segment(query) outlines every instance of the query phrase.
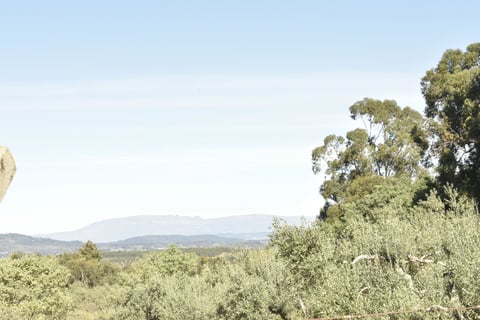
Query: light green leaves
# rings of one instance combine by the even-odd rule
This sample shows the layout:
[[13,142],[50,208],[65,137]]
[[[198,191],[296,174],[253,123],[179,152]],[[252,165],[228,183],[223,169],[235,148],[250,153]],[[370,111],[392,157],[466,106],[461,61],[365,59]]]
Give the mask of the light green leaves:
[[58,264],[56,258],[26,255],[21,255],[0,260],[0,309],[19,317],[19,319],[53,319],[64,319],[68,311],[71,307],[71,301],[67,296],[66,291],[69,275],[68,270]]
[[[478,245],[480,241],[480,219],[473,203],[450,188],[445,193],[450,195],[444,204],[434,192],[417,206],[411,206],[411,193],[402,194],[401,186],[393,184],[387,188],[378,188],[366,199],[360,199],[348,209],[360,215],[365,210],[376,216],[376,220],[359,218],[346,220],[341,229],[334,229],[330,223],[318,222],[311,225],[293,226],[277,223],[271,238],[271,246],[277,250],[277,257],[286,263],[295,279],[301,286],[297,289],[311,318],[417,309],[438,305],[446,307],[462,307],[480,304],[480,249]],[[422,313],[417,317],[423,319],[454,319],[453,312],[439,313]]]

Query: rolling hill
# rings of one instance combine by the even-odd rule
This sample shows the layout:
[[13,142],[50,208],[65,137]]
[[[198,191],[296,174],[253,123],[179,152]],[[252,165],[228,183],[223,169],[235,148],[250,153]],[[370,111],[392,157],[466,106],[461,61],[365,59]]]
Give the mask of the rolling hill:
[[[153,250],[166,248],[171,244],[186,248],[201,247],[257,247],[266,245],[274,217],[270,215],[251,214],[247,215],[208,219],[196,217],[169,215],[136,216],[100,221],[74,231],[32,236],[11,233],[7,234],[0,234],[0,256],[6,256],[15,252],[49,254],[56,254],[75,251],[82,246],[85,241],[90,240],[97,244],[100,250],[107,251]],[[297,224],[314,221],[314,217],[297,217],[277,217],[290,224]]]
[[[147,235],[113,242],[98,243],[98,247],[102,252],[121,251],[137,251],[160,250],[164,249],[173,244],[183,248],[203,248],[226,247],[234,248],[239,247],[251,247],[255,248],[263,246],[267,243],[266,239],[262,240],[252,240],[240,239],[249,235],[238,235],[238,239],[231,236],[209,235]],[[10,256],[13,253],[20,252],[28,254],[36,253],[46,255],[53,255],[76,251],[84,244],[80,241],[63,241],[29,236],[18,234],[11,233],[7,234],[0,234],[0,257]]]
[[12,233],[0,234],[0,256],[6,256],[15,252],[49,254],[56,254],[66,252],[72,252],[81,247],[83,243],[80,241],[62,241],[50,239],[33,237],[25,235]]

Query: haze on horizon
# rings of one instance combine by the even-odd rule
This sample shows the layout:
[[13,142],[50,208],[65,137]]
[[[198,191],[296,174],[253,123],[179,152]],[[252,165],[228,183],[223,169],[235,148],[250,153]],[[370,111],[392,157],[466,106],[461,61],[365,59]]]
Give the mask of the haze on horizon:
[[463,48],[478,40],[478,3],[473,1],[424,1],[420,3],[390,3],[379,1],[342,1],[333,3],[322,1],[244,1],[237,3],[218,1],[192,1],[178,2],[146,1],[129,2],[88,0],[76,3],[47,0],[3,3],[0,12],[0,36],[3,48],[0,52],[0,144],[10,147],[17,164],[17,173],[0,207],[0,233],[13,232],[28,234],[49,233],[77,229],[95,221],[118,217],[151,214],[172,214],[198,216],[206,218],[243,214],[316,215],[322,204],[318,191],[322,177],[312,175],[310,153],[330,133],[342,134],[356,124],[348,118],[348,106],[365,97],[395,100],[423,112],[424,105],[419,83],[426,70],[434,67],[447,48]]

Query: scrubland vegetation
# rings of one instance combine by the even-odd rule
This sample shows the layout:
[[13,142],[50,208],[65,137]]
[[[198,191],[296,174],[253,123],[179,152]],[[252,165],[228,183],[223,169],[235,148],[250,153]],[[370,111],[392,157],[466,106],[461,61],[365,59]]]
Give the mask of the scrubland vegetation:
[[[3,319],[288,319],[301,319],[336,315],[359,314],[425,308],[434,306],[451,307],[474,306],[480,304],[480,233],[480,219],[474,203],[449,188],[443,201],[433,191],[427,198],[412,206],[411,197],[414,193],[409,185],[391,183],[359,201],[351,210],[352,217],[337,225],[319,221],[311,225],[289,226],[277,220],[268,249],[242,250],[211,258],[201,258],[196,254],[184,252],[173,246],[162,252],[151,253],[128,264],[120,265],[102,260],[93,243],[88,243],[77,253],[52,257],[15,254],[0,261],[0,314]],[[457,317],[457,311],[439,311],[418,314],[417,319],[451,319]],[[478,314],[474,311],[460,312],[465,318],[474,319]],[[361,208],[362,215],[354,215]],[[383,204],[376,203],[380,197]]]
[[363,119],[364,127],[348,132],[345,137],[332,135],[325,138],[323,145],[315,149],[312,156],[314,172],[326,175],[320,190],[326,202],[316,222],[294,227],[276,220],[267,248],[255,250],[239,250],[212,257],[201,257],[173,246],[164,251],[150,253],[128,263],[116,263],[103,259],[95,244],[88,242],[77,252],[53,257],[47,256],[15,254],[0,261],[0,319],[130,319],[134,320],[185,319],[306,319],[347,315],[398,312],[382,317],[392,319],[480,319],[480,273],[480,217],[478,211],[480,176],[480,44],[472,44],[464,51],[447,49],[436,68],[428,71],[422,81],[422,88],[427,104],[425,116],[408,107],[401,108],[392,100],[363,99],[350,107],[352,119]]

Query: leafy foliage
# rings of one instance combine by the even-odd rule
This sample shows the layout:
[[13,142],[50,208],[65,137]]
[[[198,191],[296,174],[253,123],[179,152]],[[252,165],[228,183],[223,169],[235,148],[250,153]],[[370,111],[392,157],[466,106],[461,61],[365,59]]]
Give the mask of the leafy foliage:
[[59,262],[70,270],[70,282],[79,281],[84,283],[91,287],[108,282],[113,282],[118,269],[113,263],[106,261],[101,261],[101,254],[96,245],[93,242],[89,241],[75,253],[67,253],[60,255]]
[[97,285],[95,287],[91,287],[84,283],[79,281],[78,281],[70,285],[68,293],[73,302],[74,309],[67,314],[67,320],[103,320],[110,319],[115,314],[115,305],[120,296],[123,292],[122,283],[119,281],[113,284]]
[[436,138],[435,149],[438,160],[439,184],[451,183],[458,188],[479,199],[480,195],[480,80],[480,42],[468,46],[465,52],[458,50],[446,50],[435,69],[428,70],[422,81],[422,92],[425,98],[427,106],[424,114],[435,121],[434,131]]
[[177,246],[171,245],[167,250],[147,255],[140,263],[139,269],[142,278],[146,280],[155,275],[170,276],[179,273],[179,274],[192,275],[196,274],[199,270],[199,265],[200,261],[197,255],[182,252]]
[[71,306],[71,301],[66,292],[69,274],[67,269],[59,265],[55,258],[29,255],[17,255],[0,260],[0,319],[33,319],[37,320],[56,319],[64,319]]
[[347,132],[346,137],[330,135],[325,138],[323,145],[314,149],[312,153],[313,169],[315,175],[324,172],[325,179],[320,189],[321,194],[327,201],[324,209],[322,219],[336,214],[331,212],[331,206],[345,202],[349,198],[362,196],[369,193],[375,185],[382,184],[382,179],[407,177],[413,179],[424,177],[429,164],[427,153],[429,145],[427,127],[421,114],[408,107],[400,108],[394,100],[386,100],[382,101],[367,98],[357,102],[350,107],[350,111],[352,119],[361,119],[364,127]]
[[[383,205],[365,209],[382,212],[375,221],[362,218],[348,220],[340,232],[336,232],[331,224],[319,221],[310,226],[291,226],[277,223],[270,244],[277,249],[279,259],[286,262],[292,273],[302,285],[299,291],[310,317],[383,312],[387,310],[408,310],[437,305],[452,307],[476,305],[480,303],[478,288],[480,265],[479,233],[480,219],[473,202],[459,195],[450,187],[445,192],[448,196],[445,203],[434,193],[416,206]],[[445,313],[439,317],[446,320],[454,317],[453,313]],[[402,203],[401,199],[393,199],[392,203]],[[429,315],[422,315],[422,319],[429,319]],[[468,318],[476,318],[471,313]],[[358,206],[356,210],[365,210]],[[438,319],[438,314],[431,317]]]
[[[276,220],[268,248],[260,250],[244,250],[204,260],[193,254],[185,253],[173,246],[164,251],[150,254],[118,271],[114,282],[104,282],[91,286],[77,278],[67,290],[68,271],[57,263],[55,258],[19,255],[1,260],[0,269],[3,283],[8,279],[20,279],[0,288],[2,319],[25,319],[28,311],[35,315],[32,319],[66,319],[70,320],[97,319],[149,320],[210,319],[226,320],[297,319],[406,310],[439,306],[444,307],[464,307],[480,304],[480,233],[480,218],[474,202],[450,186],[445,187],[443,199],[434,190],[423,200],[414,203],[415,192],[408,187],[407,179],[384,180],[388,183],[372,190],[372,195],[356,198],[341,206],[346,218],[340,228],[324,220],[295,227]],[[458,318],[479,319],[480,315],[474,311],[443,311],[439,308],[436,312],[411,314],[408,319],[447,319]],[[33,290],[41,276],[51,275],[61,271],[63,281],[47,281],[49,289]],[[46,263],[46,271],[36,272],[31,262],[14,264],[15,261],[31,261]],[[28,293],[33,296],[13,301],[5,297],[25,297]],[[48,299],[42,294],[46,290],[50,290],[48,296],[56,299]],[[17,277],[29,269],[30,276]],[[70,310],[72,300],[75,308]]]
[[232,263],[228,264],[225,269],[220,270],[226,290],[222,298],[218,301],[217,312],[217,319],[293,319],[300,318],[300,313],[296,290],[296,285],[287,269],[282,261],[276,259],[271,251],[243,251],[234,256]]
[[[184,268],[180,265],[177,272],[165,273],[163,268],[158,268],[159,264],[158,260],[153,262],[157,268],[150,270],[148,278],[144,277],[141,270],[133,275],[127,285],[128,289],[125,293],[115,317],[117,319],[170,319],[174,320],[187,319],[293,319],[298,313],[295,300],[294,286],[287,270],[282,262],[275,259],[274,255],[269,251],[241,251],[232,255],[228,259],[220,258],[209,260],[199,272],[193,273],[183,272]],[[143,263],[152,263],[151,258]]]

